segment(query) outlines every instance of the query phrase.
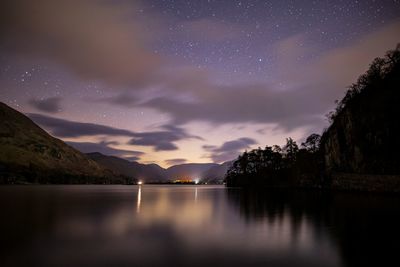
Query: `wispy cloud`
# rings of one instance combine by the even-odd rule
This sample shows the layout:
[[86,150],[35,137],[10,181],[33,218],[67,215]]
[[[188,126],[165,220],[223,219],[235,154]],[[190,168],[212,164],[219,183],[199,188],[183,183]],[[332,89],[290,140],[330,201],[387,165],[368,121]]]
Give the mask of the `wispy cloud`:
[[113,3],[109,1],[98,1],[82,0],[78,1],[60,0],[56,1],[50,0],[4,0],[0,12],[0,33],[3,38],[2,48],[12,52],[22,53],[26,56],[48,58],[68,67],[72,72],[87,79],[100,79],[112,85],[130,86],[134,88],[145,86],[155,79],[156,73],[163,64],[163,59],[152,51],[146,48],[149,41],[149,36],[142,26],[150,24],[135,16],[136,12],[140,7],[138,1],[123,2]]
[[29,102],[32,106],[41,111],[47,112],[50,113],[56,113],[61,111],[61,106],[60,106],[62,99],[63,98],[57,97],[48,97],[50,98],[42,99],[31,99]]
[[182,128],[171,125],[162,125],[160,131],[142,132],[136,132],[124,129],[121,129],[108,126],[91,123],[85,123],[56,118],[39,114],[28,114],[29,117],[37,123],[47,129],[56,136],[62,138],[72,138],[94,136],[104,135],[107,136],[123,136],[132,138],[131,139],[128,144],[140,146],[150,146],[156,151],[166,151],[177,150],[178,148],[175,143],[181,140],[192,139],[203,140],[202,138],[188,133]]
[[123,158],[130,160],[135,161],[139,160],[140,158],[144,153],[140,151],[127,150],[114,148],[109,145],[113,144],[109,142],[101,142],[97,143],[89,142],[77,142],[67,141],[69,142],[65,142],[80,151],[84,153],[98,152],[103,154],[106,155],[115,156]]
[[60,138],[72,138],[86,136],[106,135],[111,136],[133,136],[136,134],[133,132],[128,130],[115,128],[103,125],[96,124],[92,123],[85,123],[73,121],[52,117],[39,114],[27,114],[31,119],[40,125],[49,130],[51,133]]
[[128,143],[133,145],[148,146],[153,146],[155,151],[167,151],[176,150],[179,148],[175,144],[175,142],[182,140],[188,139],[192,139],[203,140],[201,137],[188,134],[184,129],[175,126],[169,125],[165,125],[161,127],[165,130],[160,131],[148,132],[135,133],[135,137]]
[[235,159],[239,154],[243,152],[243,150],[248,149],[253,145],[257,144],[257,143],[254,139],[248,138],[242,138],[234,140],[228,141],[224,143],[220,146],[211,146],[207,145],[203,146],[203,149],[210,153],[209,154],[208,157],[212,159],[215,163],[219,163]]
[[169,159],[164,161],[168,166],[177,165],[183,164],[187,162],[187,160],[182,158],[177,158],[175,159]]

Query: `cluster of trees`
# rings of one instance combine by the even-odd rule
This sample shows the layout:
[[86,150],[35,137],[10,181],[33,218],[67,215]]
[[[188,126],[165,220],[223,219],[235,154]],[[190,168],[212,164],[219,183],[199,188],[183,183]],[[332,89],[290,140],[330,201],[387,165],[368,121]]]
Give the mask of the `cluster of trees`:
[[237,186],[267,184],[279,186],[280,185],[292,185],[304,183],[304,175],[298,175],[302,173],[305,174],[313,173],[313,178],[316,170],[315,167],[318,162],[319,147],[321,136],[317,134],[312,134],[302,143],[300,149],[296,142],[291,138],[286,138],[286,145],[281,147],[277,145],[271,146],[266,146],[264,149],[260,148],[249,151],[246,151],[237,158],[228,170],[225,178],[228,186]]
[[395,68],[399,68],[400,58],[400,44],[398,44],[395,50],[391,50],[386,53],[384,58],[375,58],[371,64],[367,72],[362,75],[358,78],[357,82],[352,84],[347,90],[343,99],[334,101],[337,105],[334,111],[332,111],[326,115],[331,124],[339,114],[343,111],[346,106],[351,105],[352,101],[358,97],[361,93],[369,88],[373,88],[380,87],[389,74],[395,73]]

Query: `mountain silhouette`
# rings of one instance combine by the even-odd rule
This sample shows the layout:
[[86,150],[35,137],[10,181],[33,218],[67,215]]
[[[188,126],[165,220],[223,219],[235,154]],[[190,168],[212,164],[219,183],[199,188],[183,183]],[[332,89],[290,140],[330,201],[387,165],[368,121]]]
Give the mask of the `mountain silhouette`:
[[87,156],[58,139],[53,137],[42,129],[26,116],[3,103],[0,102],[0,119],[1,123],[0,132],[0,174],[0,183],[124,183],[128,182],[127,177],[121,177],[104,168],[94,161],[88,158]]

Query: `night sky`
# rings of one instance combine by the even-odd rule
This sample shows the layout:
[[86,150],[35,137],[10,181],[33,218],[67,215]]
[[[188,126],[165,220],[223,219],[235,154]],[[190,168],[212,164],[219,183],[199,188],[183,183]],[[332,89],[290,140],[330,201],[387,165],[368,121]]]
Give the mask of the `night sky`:
[[154,162],[164,166],[187,162],[222,162],[236,158],[239,152],[261,146],[285,143],[285,138],[290,136],[300,142],[312,132],[321,133],[328,124],[324,115],[334,108],[334,101],[342,97],[346,89],[367,69],[370,62],[400,42],[400,1],[393,0],[327,1],[272,1],[194,0],[190,1],[156,0],[137,1],[119,0],[80,1],[58,0],[6,0],[1,2],[0,19],[0,100],[26,114],[46,130],[84,152],[96,151],[146,163]]

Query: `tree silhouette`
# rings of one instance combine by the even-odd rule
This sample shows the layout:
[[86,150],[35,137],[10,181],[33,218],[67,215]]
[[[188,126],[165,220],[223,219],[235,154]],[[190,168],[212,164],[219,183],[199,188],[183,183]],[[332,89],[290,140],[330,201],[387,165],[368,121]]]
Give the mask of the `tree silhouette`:
[[285,159],[288,161],[288,164],[292,164],[296,161],[296,157],[299,150],[297,143],[291,138],[290,137],[286,139],[286,144],[283,149],[284,155],[285,155]]
[[316,153],[319,149],[320,142],[321,140],[321,136],[318,134],[313,133],[305,139],[307,140],[301,144],[302,147],[308,151],[312,153]]
[[332,124],[335,119],[344,109],[348,105],[361,93],[368,88],[377,87],[381,87],[382,82],[388,74],[393,73],[395,68],[399,68],[400,60],[400,44],[398,44],[395,50],[391,50],[387,52],[384,58],[375,58],[371,64],[367,72],[359,77],[356,83],[351,85],[346,92],[344,97],[339,101],[334,101],[337,105],[334,112],[333,110],[327,114],[328,119]]

